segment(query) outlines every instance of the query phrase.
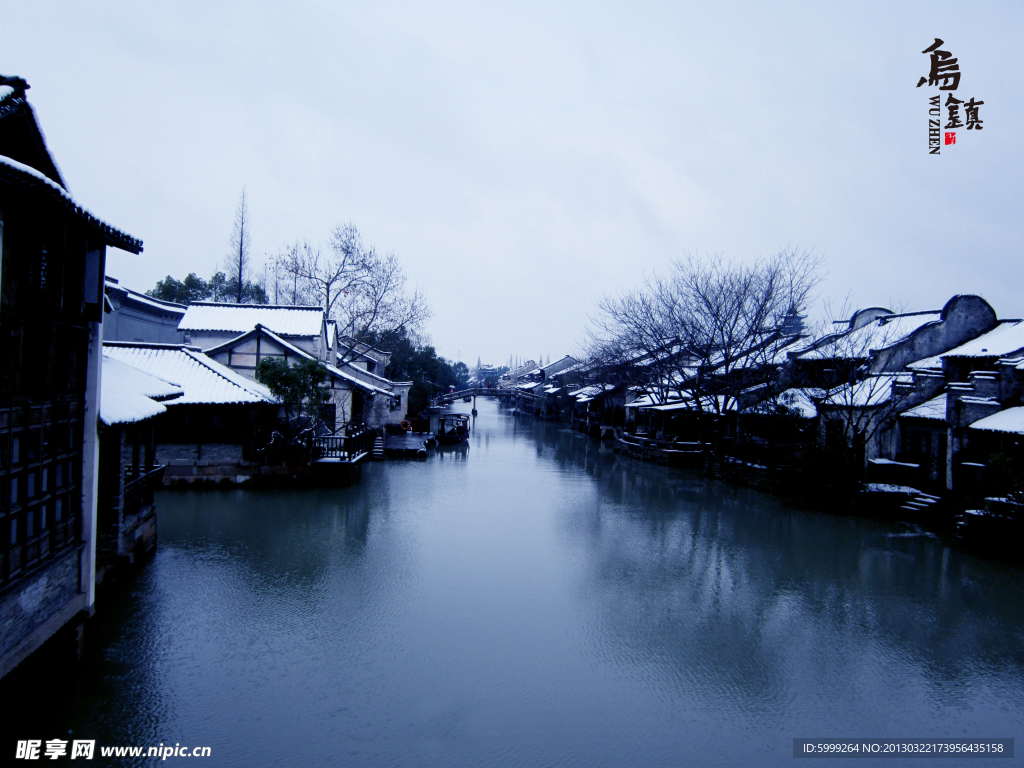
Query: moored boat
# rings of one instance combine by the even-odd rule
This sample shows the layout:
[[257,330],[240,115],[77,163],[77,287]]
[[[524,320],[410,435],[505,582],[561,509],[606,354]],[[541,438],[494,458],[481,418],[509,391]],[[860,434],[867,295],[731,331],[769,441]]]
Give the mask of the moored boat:
[[460,443],[467,440],[470,432],[469,418],[466,414],[449,413],[440,416],[435,435],[438,445],[450,445]]

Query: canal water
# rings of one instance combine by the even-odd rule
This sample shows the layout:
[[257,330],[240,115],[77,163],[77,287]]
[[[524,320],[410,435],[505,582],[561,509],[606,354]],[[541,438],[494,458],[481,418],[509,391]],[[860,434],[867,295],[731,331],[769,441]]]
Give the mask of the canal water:
[[91,626],[86,663],[64,682],[74,692],[69,703],[31,713],[40,737],[89,738],[102,745],[210,745],[208,766],[790,766],[794,737],[1018,737],[1024,713],[1024,571],[963,552],[939,538],[904,525],[805,510],[772,496],[620,458],[606,446],[557,425],[518,418],[482,399],[469,445],[435,450],[426,461],[371,463],[352,489],[298,491],[166,491],[159,496],[160,548],[154,560],[113,595]]

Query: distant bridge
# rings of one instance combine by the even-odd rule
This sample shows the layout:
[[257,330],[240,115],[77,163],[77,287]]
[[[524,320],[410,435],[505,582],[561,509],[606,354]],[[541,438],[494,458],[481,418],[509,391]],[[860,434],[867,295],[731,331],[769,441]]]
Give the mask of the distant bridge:
[[515,395],[515,388],[485,387],[476,387],[443,394],[437,397],[435,401],[437,405],[444,405],[448,404],[471,397],[473,400],[473,408],[476,408],[476,396],[495,397],[510,397]]

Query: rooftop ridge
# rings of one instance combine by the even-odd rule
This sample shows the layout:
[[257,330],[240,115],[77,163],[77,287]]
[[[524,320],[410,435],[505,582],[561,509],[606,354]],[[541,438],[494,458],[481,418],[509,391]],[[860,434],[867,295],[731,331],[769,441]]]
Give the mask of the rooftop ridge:
[[263,304],[240,304],[232,302],[222,302],[194,301],[188,306],[197,306],[235,308],[272,309],[296,310],[324,312],[323,306],[307,305],[285,305]]
[[934,310],[926,310],[910,312],[894,313],[880,316],[878,320],[887,320],[894,318],[917,316],[939,314],[943,311],[939,309]]
[[185,344],[146,342],[118,341],[114,340],[108,341],[104,340],[103,347],[119,347],[149,349],[187,350],[191,351],[202,352],[202,349],[198,346]]

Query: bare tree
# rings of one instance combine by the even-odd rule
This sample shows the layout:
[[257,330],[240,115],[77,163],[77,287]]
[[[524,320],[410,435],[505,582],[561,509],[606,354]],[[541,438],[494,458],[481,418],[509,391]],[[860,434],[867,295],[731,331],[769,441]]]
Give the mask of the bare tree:
[[242,303],[246,282],[246,278],[250,270],[249,257],[251,238],[246,193],[243,187],[236,212],[230,243],[230,250],[225,266],[229,278],[236,282],[236,303]]
[[667,276],[653,275],[639,288],[602,301],[592,322],[591,346],[597,358],[606,360],[629,378],[639,379],[660,399],[686,399],[697,412],[721,413],[734,407],[740,391],[771,378],[781,361],[781,349],[794,338],[782,330],[788,314],[805,306],[821,278],[823,258],[804,252],[785,250],[773,256],[746,263],[729,261],[718,255],[706,257],[687,256],[674,262]]
[[367,264],[365,280],[354,286],[339,304],[335,313],[339,333],[358,339],[372,335],[377,346],[386,346],[392,338],[403,333],[416,337],[431,314],[425,295],[417,288],[409,292],[405,289],[407,280],[396,256],[392,252],[382,256],[373,253]]
[[664,310],[662,295],[655,289],[659,283],[658,277],[646,281],[645,287],[601,299],[587,331],[588,338],[584,355],[589,361],[593,375],[603,379],[603,383],[613,383],[625,386],[644,386],[658,403],[682,397],[682,392],[673,376],[676,357],[682,344],[674,334]]
[[793,340],[781,330],[788,313],[805,306],[821,278],[822,259],[806,252],[785,250],[773,256],[745,264],[730,262],[717,255],[703,259],[691,256],[676,262],[671,280],[662,282],[658,287],[671,327],[682,343],[675,372],[698,410],[719,413],[732,409],[740,392],[749,387],[767,382],[778,368],[780,347]]
[[910,405],[914,392],[911,376],[896,359],[887,367],[880,353],[896,346],[932,315],[927,313],[903,313],[880,307],[851,312],[848,300],[837,312],[826,303],[823,330],[791,363],[790,380],[816,390],[819,406],[821,436],[826,447],[852,451],[850,459],[861,468],[866,458],[881,451],[880,443],[893,426],[899,413]]
[[[335,321],[339,335],[359,339],[368,338],[378,345],[386,345],[392,335],[403,333],[415,339],[431,314],[424,295],[418,289],[407,292],[406,279],[398,258],[392,253],[381,255],[372,247],[365,246],[356,227],[351,223],[334,227],[327,248],[306,241],[280,253],[274,260],[277,287],[292,304],[322,305],[328,318]],[[342,352],[342,362],[358,353],[347,347]]]
[[281,304],[304,305],[317,304],[317,299],[316,295],[311,295],[305,277],[304,251],[301,243],[297,243],[292,246],[281,251],[272,259],[275,273],[275,303]]
[[298,261],[298,272],[308,291],[325,310],[328,317],[334,318],[341,299],[353,294],[365,286],[371,279],[371,273],[376,256],[374,250],[364,248],[358,231],[353,224],[336,226],[332,232],[328,252],[324,253],[319,246],[304,243]]

